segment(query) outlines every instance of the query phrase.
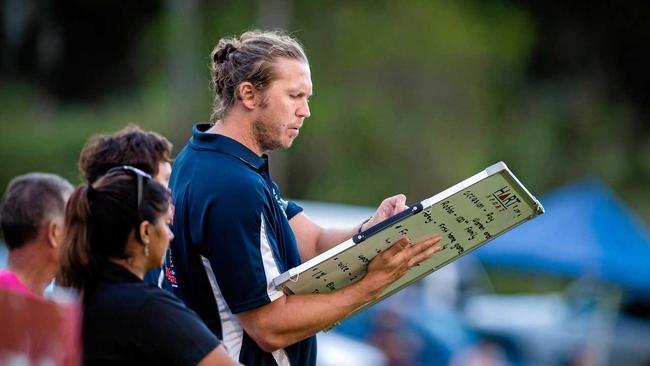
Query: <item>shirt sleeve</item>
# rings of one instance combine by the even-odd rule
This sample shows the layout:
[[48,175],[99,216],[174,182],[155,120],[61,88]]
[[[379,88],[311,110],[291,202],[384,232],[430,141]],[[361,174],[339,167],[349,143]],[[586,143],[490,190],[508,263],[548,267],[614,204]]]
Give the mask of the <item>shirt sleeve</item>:
[[274,288],[271,283],[272,279],[280,274],[277,258],[280,258],[277,252],[277,235],[275,231],[274,218],[268,195],[260,185],[243,183],[231,188],[228,194],[221,194],[205,203],[200,214],[201,224],[194,226],[201,231],[193,234],[198,236],[198,242],[205,246],[201,251],[208,256],[202,259],[208,278],[212,284],[215,297],[223,297],[232,313],[237,313],[257,308],[273,301],[282,296],[282,292]]
[[152,288],[152,294],[141,308],[140,313],[146,323],[139,329],[125,330],[139,333],[140,349],[146,352],[148,360],[153,364],[196,365],[220,344],[219,340],[207,327],[193,311],[183,305],[179,300],[157,288]]
[[290,220],[299,213],[303,211],[303,208],[294,202],[290,201],[288,201],[287,207],[285,210],[286,216],[287,214],[287,219]]
[[294,216],[303,211],[303,208],[294,202],[285,200],[282,198],[281,191],[278,185],[273,181],[273,186],[277,193],[283,209],[287,217],[287,220],[291,220]]

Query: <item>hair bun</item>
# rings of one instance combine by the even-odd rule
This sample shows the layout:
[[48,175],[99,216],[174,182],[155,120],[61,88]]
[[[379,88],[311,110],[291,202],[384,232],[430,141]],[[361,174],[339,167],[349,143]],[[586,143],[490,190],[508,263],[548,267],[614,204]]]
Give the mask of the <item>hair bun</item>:
[[222,63],[226,61],[227,57],[238,49],[236,46],[229,42],[230,43],[227,43],[222,47],[214,52],[213,57],[213,61],[216,63]]

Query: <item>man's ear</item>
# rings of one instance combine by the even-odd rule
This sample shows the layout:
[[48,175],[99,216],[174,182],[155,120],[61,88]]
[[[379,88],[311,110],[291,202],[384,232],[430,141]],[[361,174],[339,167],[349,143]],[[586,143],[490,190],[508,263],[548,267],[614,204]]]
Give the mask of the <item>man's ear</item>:
[[249,82],[243,82],[237,86],[236,93],[237,98],[242,104],[246,109],[251,110],[255,108],[256,104],[256,97],[257,91],[253,84]]
[[45,226],[47,242],[48,246],[55,248],[59,245],[62,239],[64,230],[63,224],[61,220],[51,220],[47,222]]

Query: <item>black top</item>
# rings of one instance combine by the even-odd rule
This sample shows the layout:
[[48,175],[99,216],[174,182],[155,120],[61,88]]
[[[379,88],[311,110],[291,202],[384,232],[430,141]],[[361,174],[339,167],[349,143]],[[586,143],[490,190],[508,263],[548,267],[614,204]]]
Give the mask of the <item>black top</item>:
[[102,265],[100,278],[94,290],[88,291],[84,300],[83,329],[83,359],[85,365],[141,365],[150,364],[195,365],[219,344],[218,338],[204,325],[196,314],[171,294],[154,286],[145,283],[125,268],[116,264],[109,263]]

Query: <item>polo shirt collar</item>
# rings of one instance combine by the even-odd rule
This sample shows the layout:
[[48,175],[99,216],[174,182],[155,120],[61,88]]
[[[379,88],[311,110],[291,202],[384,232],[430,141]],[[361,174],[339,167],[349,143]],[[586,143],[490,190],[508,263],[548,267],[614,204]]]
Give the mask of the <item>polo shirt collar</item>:
[[208,123],[194,124],[192,131],[193,135],[189,144],[199,149],[218,151],[230,155],[239,159],[258,171],[267,161],[267,155],[259,156],[242,144],[231,138],[223,135],[210,133],[205,132],[212,126]]

